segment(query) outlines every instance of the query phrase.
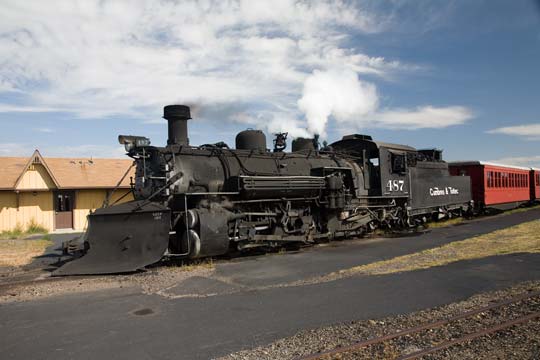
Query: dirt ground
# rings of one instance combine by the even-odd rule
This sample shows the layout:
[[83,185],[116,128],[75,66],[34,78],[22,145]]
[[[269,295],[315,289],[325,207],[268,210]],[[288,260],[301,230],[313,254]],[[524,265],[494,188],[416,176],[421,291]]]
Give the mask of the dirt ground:
[[144,272],[126,275],[90,276],[81,277],[77,276],[51,278],[46,274],[37,280],[20,282],[0,286],[0,304],[5,303],[28,301],[67,294],[89,292],[103,290],[134,287],[146,294],[152,294],[176,285],[187,278],[194,276],[209,276],[213,271],[213,266],[211,262],[204,262],[196,265],[182,266],[170,266],[156,267]]
[[18,267],[26,265],[32,262],[34,258],[43,254],[46,248],[53,243],[47,239],[12,239],[10,240],[0,240],[0,267]]

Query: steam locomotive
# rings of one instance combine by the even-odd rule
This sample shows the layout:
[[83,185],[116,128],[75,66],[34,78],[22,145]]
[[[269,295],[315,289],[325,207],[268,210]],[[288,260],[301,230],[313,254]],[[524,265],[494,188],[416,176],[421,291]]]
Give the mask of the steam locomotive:
[[272,152],[268,148],[263,131],[247,129],[236,136],[236,149],[231,149],[224,142],[194,146],[189,145],[187,123],[191,118],[189,106],[169,105],[164,108],[164,117],[168,123],[168,141],[165,147],[151,146],[148,138],[136,136],[119,136],[119,141],[125,146],[128,156],[134,159],[136,174],[132,186],[135,201],[96,210],[88,216],[89,227],[83,239],[85,255],[59,268],[54,275],[109,273],[133,271],[158,261],[163,257],[197,258],[221,255],[233,250],[240,251],[255,248],[274,248],[294,244],[308,244],[361,235],[379,227],[391,229],[415,227],[433,218],[464,214],[473,208],[469,176],[450,176],[447,162],[442,161],[442,151],[436,149],[420,150],[407,146],[374,141],[370,136],[353,134],[331,144],[320,147],[317,139],[293,139],[291,152],[285,152],[287,133],[276,134]]

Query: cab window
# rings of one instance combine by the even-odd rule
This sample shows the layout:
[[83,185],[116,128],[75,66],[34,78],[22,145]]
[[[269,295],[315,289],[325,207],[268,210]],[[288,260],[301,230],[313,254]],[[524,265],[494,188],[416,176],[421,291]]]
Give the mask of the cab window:
[[392,173],[397,173],[401,174],[406,172],[406,165],[405,156],[406,155],[402,154],[391,153],[391,157]]

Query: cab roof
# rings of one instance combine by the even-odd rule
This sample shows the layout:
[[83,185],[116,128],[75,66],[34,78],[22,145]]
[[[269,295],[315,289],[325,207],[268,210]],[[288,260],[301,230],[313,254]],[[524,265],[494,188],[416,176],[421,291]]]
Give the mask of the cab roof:
[[354,147],[354,143],[355,144],[363,143],[372,145],[370,147],[374,146],[378,149],[382,147],[395,150],[410,152],[416,152],[416,149],[407,145],[396,144],[383,142],[379,141],[374,141],[371,136],[367,135],[358,134],[344,135],[342,139],[331,144],[332,147],[350,149]]

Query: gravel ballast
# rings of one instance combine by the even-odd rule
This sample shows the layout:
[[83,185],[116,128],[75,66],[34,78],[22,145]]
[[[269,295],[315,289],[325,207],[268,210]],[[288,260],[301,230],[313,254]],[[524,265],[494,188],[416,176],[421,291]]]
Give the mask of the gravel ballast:
[[[348,345],[357,342],[397,332],[401,330],[447,318],[529,292],[540,290],[540,281],[523,283],[505,290],[476,295],[464,301],[432,309],[428,309],[409,314],[392,317],[352,322],[300,332],[293,336],[279,340],[269,345],[228,355],[219,360],[290,359],[294,359]],[[458,338],[491,325],[495,325],[540,310],[540,297],[535,297],[516,304],[481,313],[473,317],[453,322],[446,326],[423,331],[417,334],[400,337],[384,343],[370,346],[354,352],[324,357],[324,359],[392,359],[430,347],[446,341]],[[536,319],[456,346],[422,357],[426,359],[540,359],[540,321]]]

